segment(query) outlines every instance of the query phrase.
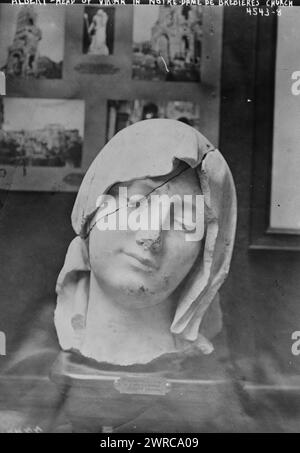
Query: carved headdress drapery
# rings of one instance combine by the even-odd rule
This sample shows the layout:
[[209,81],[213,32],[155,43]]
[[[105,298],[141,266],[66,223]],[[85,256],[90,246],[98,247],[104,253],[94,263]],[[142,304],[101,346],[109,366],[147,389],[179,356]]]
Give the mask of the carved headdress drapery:
[[70,244],[63,267],[57,280],[57,306],[55,314],[55,323],[61,347],[65,350],[75,348],[84,354],[84,340],[85,320],[89,299],[90,268],[87,242],[84,238],[90,222],[95,212],[97,198],[108,191],[115,183],[150,177],[165,175],[171,173],[178,159],[185,162],[196,170],[204,198],[206,231],[204,239],[203,253],[197,258],[196,264],[183,283],[173,321],[170,328],[172,333],[179,339],[191,342],[206,354],[214,349],[202,329],[203,318],[211,304],[216,298],[219,290],[228,273],[233,249],[236,225],[236,195],[233,179],[227,163],[219,151],[198,131],[186,124],[171,119],[152,119],[136,123],[117,133],[104,147],[92,163],[83,180],[76,199],[72,214],[72,224],[77,236]]

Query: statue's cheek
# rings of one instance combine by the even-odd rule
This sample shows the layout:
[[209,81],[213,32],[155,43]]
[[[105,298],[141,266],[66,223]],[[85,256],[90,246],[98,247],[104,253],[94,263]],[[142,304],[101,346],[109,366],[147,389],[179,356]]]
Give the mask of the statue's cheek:
[[187,266],[191,263],[192,265],[201,250],[201,241],[197,242],[187,242],[184,238],[184,234],[174,243],[172,250],[172,262],[174,259],[178,266]]

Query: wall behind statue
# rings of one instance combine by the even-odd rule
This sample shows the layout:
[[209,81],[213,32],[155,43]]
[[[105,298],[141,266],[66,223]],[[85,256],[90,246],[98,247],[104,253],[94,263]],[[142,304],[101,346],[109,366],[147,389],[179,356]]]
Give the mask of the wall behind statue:
[[[251,211],[251,196],[255,101],[254,96],[255,50],[257,27],[257,19],[246,14],[244,10],[237,8],[225,8],[224,17],[221,112],[220,121],[220,148],[231,168],[237,187],[239,215],[236,244],[230,274],[221,292],[224,323],[228,338],[231,355],[240,378],[248,380],[277,382],[280,374],[293,376],[300,371],[300,360],[291,354],[291,333],[300,328],[300,306],[298,302],[300,291],[300,281],[298,271],[300,267],[300,253],[296,252],[249,250]],[[63,262],[67,247],[73,237],[70,219],[75,194],[65,193],[1,192],[0,251],[1,260],[0,283],[0,299],[1,303],[0,330],[7,334],[7,358],[13,352],[45,305],[49,306],[50,316],[55,304],[55,283]],[[56,343],[54,330],[51,342]]]
[[300,283],[299,275],[300,263],[299,251],[261,250],[249,250],[251,227],[251,196],[254,176],[253,162],[255,123],[255,88],[257,21],[237,8],[225,9],[222,83],[221,128],[220,147],[233,173],[237,189],[238,201],[238,226],[234,256],[229,277],[223,289],[223,308],[232,356],[238,366],[240,378],[277,383],[281,382],[280,373],[292,376],[299,373],[300,360],[291,353],[291,333],[299,329],[300,309],[299,305]]

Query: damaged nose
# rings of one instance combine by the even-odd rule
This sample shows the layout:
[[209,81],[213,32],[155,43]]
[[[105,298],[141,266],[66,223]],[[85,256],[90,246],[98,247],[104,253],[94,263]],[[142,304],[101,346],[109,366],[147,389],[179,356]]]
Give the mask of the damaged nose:
[[136,237],[136,241],[138,245],[143,247],[145,251],[146,250],[150,250],[156,252],[160,251],[161,250],[162,244],[161,231],[143,231],[141,230],[137,232]]

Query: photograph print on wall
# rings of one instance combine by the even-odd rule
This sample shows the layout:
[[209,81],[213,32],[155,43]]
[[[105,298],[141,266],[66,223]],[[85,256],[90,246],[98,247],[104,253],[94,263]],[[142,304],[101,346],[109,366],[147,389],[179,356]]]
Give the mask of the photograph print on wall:
[[199,82],[200,76],[201,55],[203,35],[203,6],[183,6],[174,8],[169,6],[154,6],[148,5],[141,8],[135,5],[134,10],[133,41],[133,79]]
[[0,181],[1,186],[17,190],[63,190],[64,186],[69,184],[70,175],[81,172],[84,132],[84,116],[85,106],[84,101],[75,99],[70,100],[60,99],[44,99],[5,97],[0,100],[0,166],[2,173],[2,177]]
[[89,6],[84,8],[83,52],[85,54],[97,56],[107,56],[113,54],[114,34],[114,21],[115,11],[114,7],[105,7]]
[[109,140],[120,130],[132,124],[142,120],[157,118],[165,118],[174,119],[190,125],[191,126],[199,130],[200,128],[200,106],[191,102],[179,101],[161,101],[137,100],[138,99],[130,101],[118,100],[108,100],[108,111],[107,140]]
[[41,8],[31,5],[17,7],[7,4],[0,5],[0,69],[5,72],[8,77],[21,77],[25,78],[30,77],[52,79],[58,79],[62,77],[62,70],[64,51],[65,15],[65,10],[52,5],[45,5]]

